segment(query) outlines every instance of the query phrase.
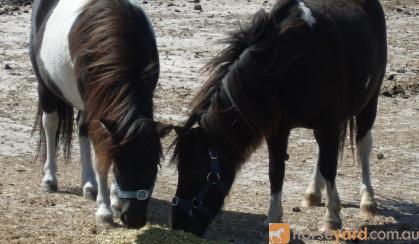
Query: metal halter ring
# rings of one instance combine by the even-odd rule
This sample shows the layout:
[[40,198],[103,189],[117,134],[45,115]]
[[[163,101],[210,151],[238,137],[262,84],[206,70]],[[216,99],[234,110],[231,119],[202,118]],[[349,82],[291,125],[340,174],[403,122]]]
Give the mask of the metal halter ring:
[[202,200],[198,201],[196,197],[194,197],[193,199],[192,197],[191,205],[194,209],[198,209],[200,204],[201,206],[202,204]]
[[209,155],[212,160],[217,160],[218,159],[218,155],[214,154],[213,154],[212,150],[209,150]]
[[174,206],[178,206],[179,202],[179,197],[175,196],[172,200],[171,205]]
[[[216,184],[216,181],[211,181],[210,177],[211,177],[212,174],[214,174],[214,172],[209,172],[207,175],[207,181],[213,183],[211,184]],[[221,177],[220,179],[220,175],[219,173],[215,173],[216,176],[218,181],[220,181]]]

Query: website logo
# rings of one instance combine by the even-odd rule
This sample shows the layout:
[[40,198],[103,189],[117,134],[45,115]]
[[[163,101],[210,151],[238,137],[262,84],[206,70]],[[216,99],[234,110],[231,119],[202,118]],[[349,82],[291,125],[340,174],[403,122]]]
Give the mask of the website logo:
[[269,226],[269,244],[285,244],[289,242],[290,240],[290,225],[285,223],[270,223]]

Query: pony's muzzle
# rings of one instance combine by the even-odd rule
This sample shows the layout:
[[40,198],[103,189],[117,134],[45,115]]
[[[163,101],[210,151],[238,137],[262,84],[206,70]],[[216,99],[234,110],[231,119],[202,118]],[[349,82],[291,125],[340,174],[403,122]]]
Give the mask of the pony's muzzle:
[[120,218],[124,225],[125,225],[129,228],[140,228],[144,226],[145,226],[147,220],[146,216],[147,210],[147,202],[149,201],[142,201],[134,199],[130,200],[127,200],[124,204],[121,214]]

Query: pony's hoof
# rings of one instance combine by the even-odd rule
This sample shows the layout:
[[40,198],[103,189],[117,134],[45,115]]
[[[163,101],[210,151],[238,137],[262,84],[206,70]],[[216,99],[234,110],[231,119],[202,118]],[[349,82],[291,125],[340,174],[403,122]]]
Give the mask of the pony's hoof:
[[331,233],[332,231],[341,229],[342,225],[342,223],[340,222],[336,222],[326,221],[328,222],[324,222],[322,226],[320,227],[320,231],[324,233]]
[[89,200],[91,200],[95,201],[97,196],[97,189],[93,186],[91,184],[87,183],[83,188],[83,197]]
[[370,202],[362,203],[361,202],[360,209],[360,216],[364,219],[366,220],[374,218],[377,212],[377,205],[375,201],[368,201]]
[[50,180],[46,180],[42,182],[42,190],[47,193],[51,193],[59,191],[58,190],[57,181]]
[[112,212],[108,211],[104,212],[100,212],[96,213],[96,223],[98,226],[108,228],[114,226],[114,224]]
[[120,218],[122,210],[119,206],[115,205],[111,205],[111,207],[114,219],[115,218]]
[[307,207],[320,206],[321,202],[321,195],[320,195],[313,193],[308,193],[310,194],[306,194],[302,202],[302,206],[305,207]]

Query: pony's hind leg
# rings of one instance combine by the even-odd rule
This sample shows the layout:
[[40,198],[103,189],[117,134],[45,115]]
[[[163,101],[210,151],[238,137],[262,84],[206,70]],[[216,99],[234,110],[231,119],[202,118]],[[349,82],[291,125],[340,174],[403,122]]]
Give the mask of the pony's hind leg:
[[377,208],[377,205],[374,199],[374,193],[373,188],[370,181],[369,160],[373,141],[371,133],[371,129],[374,123],[376,115],[377,105],[377,98],[375,95],[370,102],[356,117],[356,124],[357,130],[356,143],[358,160],[362,171],[361,180],[361,188],[360,190],[361,200],[360,204],[361,216],[365,218],[371,218],[375,216]]
[[54,192],[58,191],[56,174],[57,170],[56,155],[60,119],[58,111],[59,102],[58,98],[51,93],[41,80],[38,81],[38,89],[39,105],[37,117],[40,118],[40,124],[42,124],[39,129],[40,133],[39,144],[38,150],[41,150],[42,157],[45,161],[43,170],[44,172],[44,176],[42,180],[42,189],[46,192]]
[[377,208],[377,205],[374,199],[374,193],[373,188],[371,184],[370,178],[369,163],[369,157],[372,147],[372,136],[370,130],[366,135],[357,141],[357,151],[359,163],[361,167],[362,172],[361,179],[362,180],[360,192],[361,198],[360,206],[361,216],[365,218],[371,218],[375,216]]
[[313,174],[311,183],[310,184],[305,193],[305,194],[304,198],[302,202],[302,206],[306,207],[319,206],[321,202],[322,196],[322,191],[324,188],[324,180],[321,174],[320,173],[319,166],[319,162],[317,162],[316,165],[315,170]]
[[269,152],[269,176],[271,187],[271,196],[270,205],[268,213],[268,218],[265,220],[264,225],[267,226],[271,223],[277,223],[281,222],[283,213],[282,204],[282,189],[285,171],[285,162],[287,159],[287,145],[288,141],[289,131],[287,131],[271,137],[267,139],[267,143]]
[[83,112],[79,112],[77,119],[79,130],[80,157],[82,168],[81,176],[82,182],[83,192],[83,196],[88,199],[95,200],[97,193],[97,185],[92,164],[91,151],[91,142],[88,136],[88,127],[85,120]]
[[340,140],[341,128],[331,129],[334,127],[328,127],[328,129],[315,131],[315,136],[319,146],[319,162],[318,160],[320,174],[323,176],[326,190],[326,212],[323,225],[321,228],[322,231],[332,230],[341,228],[342,223],[339,215],[340,213],[340,203],[337,194],[336,186],[335,181],[337,169],[338,156]]
[[56,140],[57,132],[59,124],[59,116],[56,110],[49,113],[43,111],[42,118],[42,124],[45,131],[46,141],[46,160],[44,166],[44,176],[42,182],[42,187],[45,192],[54,192],[58,191],[56,174],[57,170],[56,157]]

